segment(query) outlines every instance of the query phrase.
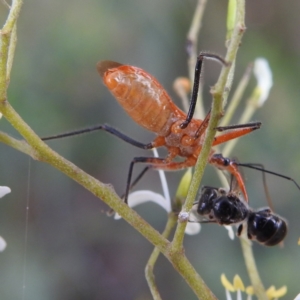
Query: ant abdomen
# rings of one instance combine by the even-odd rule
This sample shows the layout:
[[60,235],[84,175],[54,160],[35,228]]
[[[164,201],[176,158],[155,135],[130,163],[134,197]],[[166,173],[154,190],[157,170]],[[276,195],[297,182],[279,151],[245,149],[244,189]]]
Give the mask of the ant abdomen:
[[273,246],[279,244],[285,237],[287,233],[287,225],[286,221],[277,215],[273,214],[269,208],[266,208],[253,212],[249,215],[248,222],[247,234],[249,239],[256,239],[258,242],[267,246]]

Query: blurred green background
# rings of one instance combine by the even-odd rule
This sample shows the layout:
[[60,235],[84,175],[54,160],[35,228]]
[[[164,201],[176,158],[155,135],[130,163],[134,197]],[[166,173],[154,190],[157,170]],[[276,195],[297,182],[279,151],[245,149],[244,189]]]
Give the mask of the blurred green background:
[[[130,0],[45,1],[29,0],[24,3],[18,25],[18,42],[9,91],[9,101],[40,137],[100,123],[108,123],[142,142],[150,142],[155,135],[142,129],[128,117],[102,84],[95,67],[97,61],[108,59],[139,66],[155,76],[164,86],[178,105],[179,101],[172,89],[172,84],[176,76],[187,76],[187,57],[185,51],[185,38],[191,22],[196,2],[191,0],[154,0],[150,1]],[[27,282],[24,299],[141,299],[152,299],[144,277],[144,268],[153,246],[123,221],[115,221],[102,213],[108,209],[103,203],[67,177],[48,165],[31,160],[22,154],[0,143],[1,157],[0,183],[11,187],[12,193],[2,199],[0,205],[0,235],[6,239],[8,247],[0,256],[0,300],[21,299],[23,282]],[[263,128],[240,140],[232,155],[238,156],[241,162],[262,162],[267,169],[283,173],[300,181],[299,96],[300,53],[299,20],[300,1],[254,0],[247,2],[246,32],[238,56],[234,87],[250,61],[261,56],[268,59],[273,71],[274,84],[269,100],[253,119],[263,121]],[[255,244],[254,251],[261,277],[266,287],[288,285],[288,293],[285,299],[293,299],[299,291],[300,247],[296,245],[299,235],[300,192],[291,182],[269,175],[268,182],[276,211],[289,220],[289,232],[283,249],[278,247],[268,248]],[[133,157],[145,155],[144,151],[134,148],[103,132],[48,143],[57,152],[103,182],[112,184],[119,195],[123,193],[129,164]],[[230,280],[238,272],[246,285],[250,284],[246,271],[238,239],[232,242],[223,227],[207,224],[197,236],[187,236],[185,240],[186,254],[208,285],[219,299],[224,299],[224,292],[219,276],[224,272]],[[224,44],[227,1],[208,2],[198,48],[224,55]],[[155,269],[156,280],[163,299],[196,299],[193,293],[164,257],[160,257]],[[247,187],[252,207],[266,206],[260,173],[245,169]],[[156,206],[149,204],[136,208],[138,212],[159,230],[164,228],[166,213]],[[204,74],[206,110],[210,105],[209,87],[215,83],[220,67],[207,61]],[[136,188],[162,192],[156,172],[149,172]],[[175,193],[182,172],[167,173],[171,196]],[[213,168],[208,166],[203,184],[216,186],[220,183]],[[18,134],[3,118],[0,129],[18,138]],[[25,246],[26,204],[29,198],[28,240]],[[0,3],[0,20],[3,25],[7,14],[7,8]],[[245,100],[256,83],[252,78]],[[25,247],[26,249],[26,264],[25,281],[23,276]],[[237,121],[243,109],[243,104],[233,122]]]

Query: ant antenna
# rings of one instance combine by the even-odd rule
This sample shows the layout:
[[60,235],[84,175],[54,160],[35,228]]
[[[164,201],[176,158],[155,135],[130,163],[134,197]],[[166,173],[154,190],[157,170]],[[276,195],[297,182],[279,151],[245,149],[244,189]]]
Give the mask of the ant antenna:
[[234,182],[235,178],[233,175],[234,174],[231,174],[230,179],[230,184],[229,191],[232,191],[233,189]]

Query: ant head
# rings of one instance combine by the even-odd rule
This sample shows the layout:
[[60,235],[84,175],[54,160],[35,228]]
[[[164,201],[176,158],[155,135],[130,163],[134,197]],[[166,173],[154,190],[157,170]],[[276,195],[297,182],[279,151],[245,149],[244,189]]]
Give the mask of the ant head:
[[197,213],[201,215],[209,214],[212,209],[212,206],[214,201],[218,196],[217,190],[216,188],[208,187],[203,187],[201,193],[197,208]]

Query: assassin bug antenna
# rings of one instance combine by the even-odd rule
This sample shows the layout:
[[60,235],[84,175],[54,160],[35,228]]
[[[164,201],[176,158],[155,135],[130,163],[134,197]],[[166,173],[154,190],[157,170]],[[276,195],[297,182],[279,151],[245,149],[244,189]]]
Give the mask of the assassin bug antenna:
[[184,122],[180,125],[181,129],[182,129],[186,128],[191,121],[193,117],[195,109],[198,96],[199,87],[201,74],[202,66],[203,62],[205,58],[218,61],[219,62],[225,66],[229,66],[230,64],[226,62],[223,58],[215,54],[208,53],[204,52],[201,52],[199,56],[197,58],[196,67],[195,65],[194,82],[193,87],[190,104],[189,110],[186,118]]

